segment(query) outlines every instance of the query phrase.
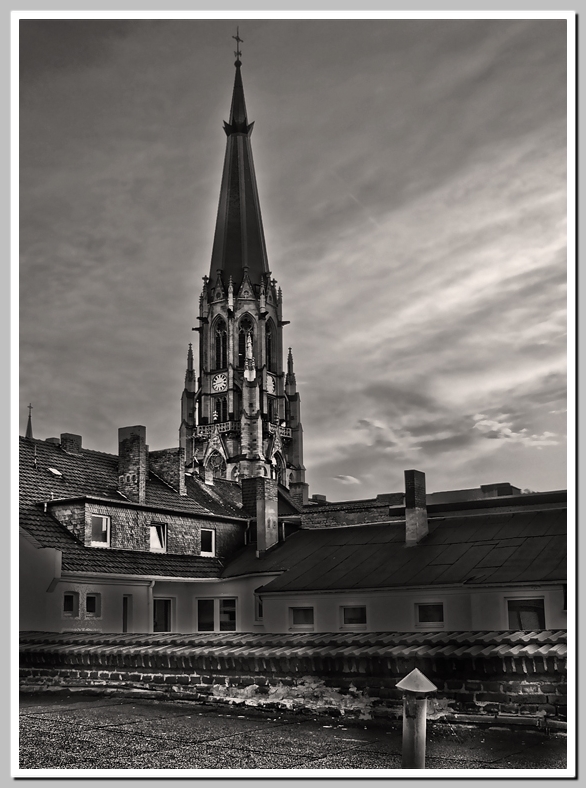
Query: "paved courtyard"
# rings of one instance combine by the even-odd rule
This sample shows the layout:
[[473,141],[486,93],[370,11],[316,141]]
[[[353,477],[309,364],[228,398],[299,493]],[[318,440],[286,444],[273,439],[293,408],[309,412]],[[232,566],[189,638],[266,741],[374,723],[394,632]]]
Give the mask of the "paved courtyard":
[[[401,725],[326,719],[232,707],[219,708],[189,703],[100,696],[22,695],[20,713],[20,769],[401,769]],[[559,734],[549,736],[537,731],[429,724],[427,741],[427,769],[565,769],[567,737]]]

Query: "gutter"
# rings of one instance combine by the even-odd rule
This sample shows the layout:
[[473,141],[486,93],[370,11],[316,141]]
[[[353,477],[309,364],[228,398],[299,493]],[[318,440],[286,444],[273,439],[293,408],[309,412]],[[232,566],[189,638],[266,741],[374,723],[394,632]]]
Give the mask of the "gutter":
[[464,590],[483,588],[489,589],[494,588],[505,588],[510,591],[519,588],[540,588],[544,586],[551,587],[560,586],[568,582],[564,579],[544,581],[535,580],[531,581],[518,581],[513,584],[504,581],[496,583],[461,583],[457,585],[453,584],[432,584],[405,586],[395,586],[360,588],[354,587],[350,589],[346,587],[342,587],[335,589],[296,589],[284,588],[279,590],[265,591],[262,594],[271,595],[288,594],[297,596],[316,595],[328,595],[352,592],[354,594],[385,594],[399,590],[406,592],[424,590],[430,592],[444,590],[452,590],[456,592]]
[[136,575],[120,573],[109,573],[74,571],[64,570],[61,575],[63,580],[76,581],[74,580],[86,581],[89,579],[96,579],[105,584],[117,584],[121,581],[126,581],[147,583],[162,582],[198,583],[221,582],[230,578],[223,578],[214,577],[206,578],[194,578],[182,576],[161,576],[149,574],[141,575]]

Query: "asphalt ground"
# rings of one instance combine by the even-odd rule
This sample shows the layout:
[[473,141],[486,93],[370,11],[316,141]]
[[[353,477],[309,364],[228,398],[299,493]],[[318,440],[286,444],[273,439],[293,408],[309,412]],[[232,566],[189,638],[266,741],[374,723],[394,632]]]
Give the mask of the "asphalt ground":
[[[21,769],[150,769],[401,769],[401,724],[321,718],[289,713],[238,707],[214,707],[186,702],[83,695],[62,696],[40,694],[21,696],[19,761]],[[564,734],[547,735],[536,730],[427,723],[426,769],[566,769],[567,740]]]

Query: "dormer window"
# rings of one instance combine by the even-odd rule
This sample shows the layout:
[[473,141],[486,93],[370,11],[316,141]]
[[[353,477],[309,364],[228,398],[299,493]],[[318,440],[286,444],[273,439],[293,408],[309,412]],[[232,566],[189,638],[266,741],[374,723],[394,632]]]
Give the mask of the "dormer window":
[[98,547],[110,547],[110,517],[101,515],[92,515],[91,520],[91,545]]
[[167,525],[160,523],[154,523],[150,525],[150,552],[166,552],[167,548]]

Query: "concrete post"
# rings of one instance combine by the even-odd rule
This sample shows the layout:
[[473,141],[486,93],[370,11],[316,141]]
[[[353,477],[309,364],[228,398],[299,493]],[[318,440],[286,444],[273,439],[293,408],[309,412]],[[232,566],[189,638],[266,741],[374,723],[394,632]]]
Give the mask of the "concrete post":
[[425,769],[426,730],[427,700],[428,694],[437,690],[436,686],[416,668],[412,671],[395,686],[404,691],[403,708],[402,769]]

